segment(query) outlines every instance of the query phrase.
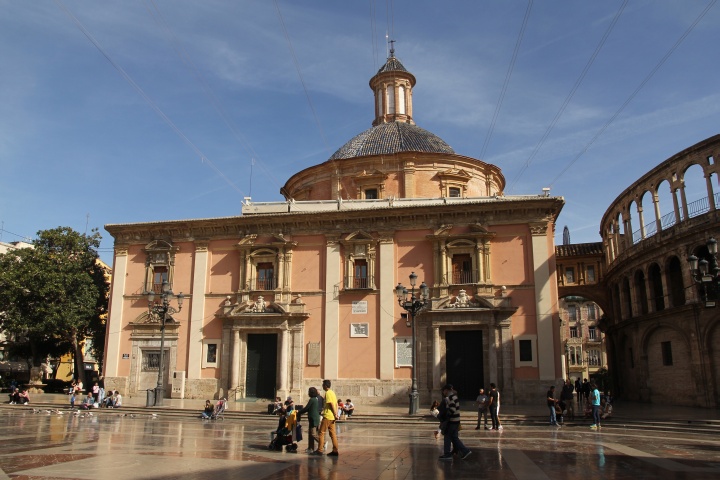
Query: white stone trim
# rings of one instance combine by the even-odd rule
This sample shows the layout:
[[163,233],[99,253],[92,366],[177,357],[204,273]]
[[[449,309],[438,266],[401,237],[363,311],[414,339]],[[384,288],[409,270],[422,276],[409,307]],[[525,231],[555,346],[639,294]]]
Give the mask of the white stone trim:
[[[537,335],[522,335],[514,337],[514,353],[515,367],[537,367],[538,352],[537,345]],[[531,340],[531,349],[532,361],[520,361],[520,350],[519,346],[521,340]]]

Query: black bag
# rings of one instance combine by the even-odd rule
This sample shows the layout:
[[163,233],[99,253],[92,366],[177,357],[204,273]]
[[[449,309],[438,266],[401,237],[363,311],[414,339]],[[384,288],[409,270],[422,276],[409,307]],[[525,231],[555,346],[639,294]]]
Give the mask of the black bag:
[[318,399],[318,410],[321,415],[323,413],[324,405],[324,399],[322,396],[318,395],[316,398]]
[[303,439],[302,431],[302,427],[299,423],[296,428],[295,442],[296,441],[302,441]]

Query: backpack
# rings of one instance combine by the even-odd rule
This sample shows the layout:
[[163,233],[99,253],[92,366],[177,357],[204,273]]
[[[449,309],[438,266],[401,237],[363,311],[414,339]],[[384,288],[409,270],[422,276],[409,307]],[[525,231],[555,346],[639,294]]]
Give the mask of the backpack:
[[324,401],[324,397],[318,394],[316,398],[318,399],[318,412],[322,415],[324,407],[325,402]]

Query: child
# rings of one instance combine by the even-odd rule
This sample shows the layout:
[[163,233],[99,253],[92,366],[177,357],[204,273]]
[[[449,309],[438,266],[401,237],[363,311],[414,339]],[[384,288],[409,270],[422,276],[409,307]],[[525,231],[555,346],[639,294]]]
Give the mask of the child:
[[75,408],[75,404],[76,398],[75,391],[74,388],[71,392],[70,397],[70,407],[74,409]]

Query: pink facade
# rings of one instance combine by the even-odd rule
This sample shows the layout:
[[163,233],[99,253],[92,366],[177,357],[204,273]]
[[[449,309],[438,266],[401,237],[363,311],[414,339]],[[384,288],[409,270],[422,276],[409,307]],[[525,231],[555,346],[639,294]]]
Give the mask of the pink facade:
[[409,360],[411,330],[393,291],[398,282],[409,288],[408,277],[413,272],[431,288],[429,307],[416,318],[417,376],[422,403],[434,398],[443,383],[452,381],[462,396],[474,398],[478,387],[494,382],[502,390],[505,403],[535,398],[545,385],[561,377],[557,291],[553,241],[554,223],[563,205],[563,198],[540,195],[503,196],[504,180],[498,167],[454,153],[442,140],[415,126],[412,115],[412,88],[416,81],[393,56],[370,83],[375,94],[396,87],[396,95],[404,95],[403,112],[392,113],[376,96],[375,126],[341,148],[329,161],[293,175],[282,190],[287,202],[245,203],[240,217],[105,226],[116,241],[104,374],[107,386],[135,396],[156,385],[160,322],[147,312],[146,292],[161,279],[168,279],[174,292],[187,296],[181,312],[173,312],[165,330],[166,395],[190,398],[267,398],[290,395],[302,398],[308,387],[330,378],[337,393],[360,403],[406,402],[411,376]]

